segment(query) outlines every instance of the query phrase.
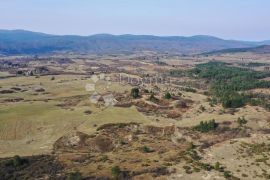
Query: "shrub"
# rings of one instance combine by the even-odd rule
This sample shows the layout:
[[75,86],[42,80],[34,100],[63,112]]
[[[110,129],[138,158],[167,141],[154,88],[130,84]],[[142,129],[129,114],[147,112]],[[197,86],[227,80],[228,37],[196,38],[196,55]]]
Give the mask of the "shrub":
[[195,161],[197,161],[201,159],[202,158],[198,155],[197,151],[193,150],[191,150],[190,152],[189,150],[189,154],[191,158]]
[[81,180],[82,178],[81,173],[77,171],[75,172],[71,172],[69,175],[68,179],[71,180]]
[[205,111],[206,110],[204,106],[201,105],[199,109],[202,111]]
[[189,142],[188,146],[187,147],[187,151],[193,150],[196,146],[192,143],[194,142]]
[[245,105],[245,97],[236,92],[232,92],[231,94],[225,94],[224,97],[221,98],[222,106],[225,108],[237,108],[241,107]]
[[247,120],[243,117],[239,117],[237,120],[237,124],[238,122],[239,126],[244,126],[242,125],[247,124]]
[[17,155],[15,155],[9,164],[10,164],[15,167],[21,166],[29,162],[28,161],[27,159],[24,159]]
[[149,100],[155,103],[159,102],[158,101],[158,100],[154,95],[152,92],[149,98]]
[[214,168],[215,170],[219,171],[220,169],[220,163],[218,162],[216,162]]
[[228,179],[232,177],[230,176],[232,176],[230,171],[224,171],[224,173],[223,173],[225,178]]
[[165,99],[171,99],[172,97],[170,93],[168,92],[166,92],[165,97],[164,95]]
[[121,172],[121,170],[119,166],[116,166],[112,167],[111,171],[112,175],[118,177]]
[[23,161],[20,156],[17,155],[13,157],[13,165],[14,167],[21,166],[23,163]]
[[108,157],[107,155],[103,155],[100,157],[100,161],[105,162],[110,159]]
[[83,112],[88,115],[92,114],[92,111],[91,110],[87,110]]
[[185,169],[185,171],[187,174],[191,174],[192,172],[192,168],[189,166],[183,166],[183,169]]
[[202,169],[209,171],[210,171],[214,168],[209,164],[205,163],[201,163],[200,165]]
[[188,92],[196,93],[198,91],[196,89],[189,87],[185,87],[187,88],[183,88],[182,90]]
[[131,96],[134,98],[138,98],[139,96],[139,89],[137,88],[132,88],[131,91]]
[[214,119],[212,120],[204,122],[202,120],[199,125],[195,126],[193,129],[204,133],[215,130],[216,129],[218,125],[215,121]]
[[147,153],[151,152],[149,147],[145,146],[144,147],[143,145],[142,150],[144,153]]

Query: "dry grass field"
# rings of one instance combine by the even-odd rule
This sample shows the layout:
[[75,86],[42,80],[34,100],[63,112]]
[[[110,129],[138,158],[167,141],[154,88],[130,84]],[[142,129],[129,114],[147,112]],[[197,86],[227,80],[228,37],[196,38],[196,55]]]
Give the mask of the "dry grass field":
[[[77,173],[81,176],[86,177],[112,178],[116,176],[123,179],[239,179],[266,179],[270,177],[269,166],[270,151],[269,147],[270,111],[263,106],[247,104],[238,108],[224,108],[221,103],[212,104],[211,98],[209,94],[210,82],[205,79],[193,78],[184,73],[174,77],[170,72],[175,71],[186,72],[192,70],[196,65],[206,63],[214,59],[221,61],[225,60],[233,66],[238,67],[242,60],[243,54],[226,54],[221,56],[193,57],[189,61],[183,57],[163,59],[158,62],[152,59],[136,60],[136,55],[121,55],[117,57],[103,56],[92,56],[80,58],[71,56],[69,61],[65,62],[54,60],[48,60],[29,62],[24,70],[33,69],[46,66],[48,70],[44,74],[24,75],[14,74],[14,68],[0,72],[0,156],[3,163],[16,155],[29,158],[29,162],[43,164],[47,163],[41,155],[49,155],[53,160],[56,172],[50,177],[57,178],[68,178],[68,174]],[[106,106],[105,99],[99,98],[96,104],[90,100],[95,91],[90,92],[85,89],[85,85],[95,83],[95,90],[101,97],[111,94],[118,102],[113,106]],[[207,122],[214,119],[218,129],[207,132],[198,131],[195,127],[203,121]],[[269,88],[255,88],[247,92],[259,94],[265,98],[269,97]],[[266,63],[268,56],[259,56],[244,54],[260,63]],[[99,77],[104,73],[108,80],[99,79],[96,83],[92,75]],[[133,88],[138,88],[139,92],[138,97],[134,98],[131,92]],[[157,75],[171,81],[155,82]],[[150,82],[136,84],[141,77]],[[38,170],[34,176],[51,174],[45,171],[40,175]],[[239,118],[245,118],[244,124],[239,124]],[[23,168],[20,172],[27,177],[27,173]],[[124,77],[120,83],[119,72]],[[256,70],[263,72],[262,66]],[[171,96],[165,96],[169,92]],[[35,166],[30,163],[29,167]]]

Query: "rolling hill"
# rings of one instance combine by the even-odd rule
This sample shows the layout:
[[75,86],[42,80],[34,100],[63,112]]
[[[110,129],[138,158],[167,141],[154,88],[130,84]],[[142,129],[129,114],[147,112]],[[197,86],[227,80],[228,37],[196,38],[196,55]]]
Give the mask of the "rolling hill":
[[0,30],[0,54],[7,55],[30,54],[36,54],[58,52],[95,53],[114,53],[142,51],[151,51],[164,52],[183,54],[195,54],[231,48],[241,48],[254,47],[263,44],[262,42],[252,42],[228,40],[224,40],[216,37],[200,35],[191,37],[175,36],[162,36],[140,35],[120,35],[100,34],[89,36],[61,35],[63,36],[33,32],[22,30]]
[[258,54],[270,54],[270,45],[261,45],[261,46],[246,48],[234,48],[226,49],[204,53],[202,54],[214,55],[212,54],[217,54],[234,53],[249,53],[247,52]]

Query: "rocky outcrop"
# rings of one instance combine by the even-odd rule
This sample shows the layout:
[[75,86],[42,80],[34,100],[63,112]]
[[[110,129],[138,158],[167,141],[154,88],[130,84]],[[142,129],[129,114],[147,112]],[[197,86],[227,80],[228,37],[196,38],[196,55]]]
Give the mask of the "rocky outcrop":
[[63,136],[57,140],[54,144],[54,148],[55,150],[66,149],[70,148],[71,149],[76,149],[84,147],[86,144],[85,145],[85,140],[89,138],[90,136],[86,134],[79,132],[72,132]]

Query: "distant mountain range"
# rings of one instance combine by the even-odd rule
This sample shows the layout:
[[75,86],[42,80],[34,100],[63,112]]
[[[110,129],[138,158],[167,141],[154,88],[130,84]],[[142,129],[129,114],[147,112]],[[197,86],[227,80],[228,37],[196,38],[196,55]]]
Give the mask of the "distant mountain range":
[[248,52],[258,54],[270,54],[270,45],[261,45],[261,46],[245,48],[234,48],[226,49],[215,51],[204,53],[202,54],[207,55],[219,54],[234,53],[241,53]]
[[230,40],[226,40],[211,36],[207,36],[201,35],[189,37],[177,36],[162,36],[140,35],[120,35],[100,34],[89,36],[63,35],[64,36],[40,33],[22,30],[0,30],[0,54],[7,55],[32,54],[37,54],[59,52],[95,53],[122,53],[129,52],[152,51],[165,53],[188,54],[196,54],[234,48],[249,48],[269,44],[270,46],[270,41],[256,42]]

